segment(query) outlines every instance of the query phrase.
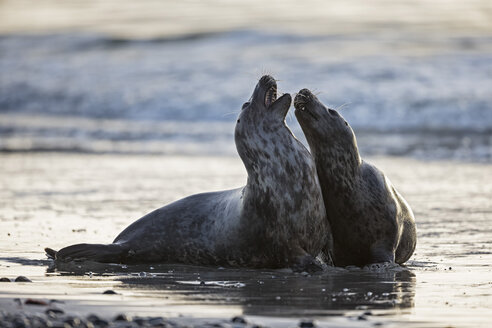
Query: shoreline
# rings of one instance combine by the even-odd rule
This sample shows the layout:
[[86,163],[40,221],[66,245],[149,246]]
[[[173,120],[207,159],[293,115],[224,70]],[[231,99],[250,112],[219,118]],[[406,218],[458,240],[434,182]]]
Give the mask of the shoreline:
[[[302,318],[314,319],[317,327],[374,327],[374,325],[409,327],[470,327],[487,327],[490,323],[492,255],[490,249],[491,185],[484,182],[492,179],[492,165],[444,161],[422,161],[401,157],[371,157],[367,159],[385,172],[411,205],[416,216],[418,236],[417,250],[405,270],[353,271],[342,269],[305,276],[286,271],[235,269],[173,265],[130,266],[123,265],[97,266],[81,265],[58,270],[51,270],[43,252],[44,246],[57,249],[75,242],[104,243],[113,240],[116,234],[143,215],[170,202],[195,193],[233,188],[243,185],[246,178],[243,163],[237,157],[209,157],[68,154],[62,153],[25,153],[0,155],[0,277],[14,278],[20,275],[27,276],[33,283],[0,282],[0,309],[8,309],[17,314],[35,315],[36,311],[44,316],[48,306],[24,305],[27,298],[40,299],[48,304],[53,299],[65,302],[50,304],[62,309],[65,315],[79,315],[81,320],[94,313],[108,322],[121,312],[132,316],[159,317],[175,320],[191,320],[198,326],[209,320],[226,327],[241,327],[229,321],[236,316],[243,316],[248,322],[273,327],[297,327]],[[114,290],[117,294],[102,294],[107,290]]]

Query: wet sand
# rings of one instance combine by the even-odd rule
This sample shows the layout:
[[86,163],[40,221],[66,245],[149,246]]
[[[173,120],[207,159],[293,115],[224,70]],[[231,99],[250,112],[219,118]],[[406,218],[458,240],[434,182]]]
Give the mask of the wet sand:
[[[52,268],[43,251],[44,247],[58,248],[76,242],[110,242],[126,226],[148,212],[167,203],[193,193],[233,188],[244,184],[246,176],[241,162],[236,157],[197,157],[118,155],[95,155],[64,153],[3,153],[0,157],[0,276],[14,279],[21,274],[31,279],[31,283],[0,282],[0,309],[12,312],[44,312],[48,306],[25,305],[26,299],[59,300],[53,306],[84,317],[93,313],[109,320],[121,312],[133,316],[163,316],[184,324],[203,325],[207,322],[229,322],[233,316],[242,315],[250,322],[276,327],[297,326],[302,318],[314,320],[321,327],[367,327],[377,325],[407,327],[451,326],[456,327],[487,326],[492,318],[491,230],[492,208],[492,165],[440,161],[430,162],[388,157],[368,159],[385,171],[413,208],[418,226],[418,245],[414,255],[405,267],[394,266],[359,268],[335,268],[323,273],[309,275],[283,270],[258,270],[197,267],[170,264],[146,266],[101,265],[93,263],[73,263],[58,269]],[[114,290],[117,294],[102,294],[107,290]]]

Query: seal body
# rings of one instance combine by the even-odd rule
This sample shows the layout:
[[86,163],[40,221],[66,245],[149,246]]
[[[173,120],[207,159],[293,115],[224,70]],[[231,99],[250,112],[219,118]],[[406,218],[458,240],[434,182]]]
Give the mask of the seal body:
[[406,262],[413,253],[416,245],[416,229],[414,216],[410,207],[385,175],[374,166],[362,160],[359,154],[356,139],[353,131],[349,125],[337,111],[327,108],[306,88],[299,92],[294,101],[296,109],[295,113],[309,144],[311,152],[315,160],[323,194],[324,201],[333,236],[333,261],[336,266],[356,265],[360,266],[371,263],[384,262],[396,262],[400,264]]
[[135,222],[118,235],[111,245],[78,244],[66,247],[53,254],[57,260],[85,259],[103,262],[135,263],[158,262],[276,268],[300,265],[309,265],[327,242],[328,236],[322,231],[330,231],[314,161],[308,151],[293,135],[285,124],[285,118],[292,99],[288,93],[277,99],[276,93],[277,89],[276,82],[272,77],[264,76],[259,81],[249,102],[244,104],[235,129],[236,147],[248,173],[247,184],[243,187],[230,190],[192,195],[151,212]]

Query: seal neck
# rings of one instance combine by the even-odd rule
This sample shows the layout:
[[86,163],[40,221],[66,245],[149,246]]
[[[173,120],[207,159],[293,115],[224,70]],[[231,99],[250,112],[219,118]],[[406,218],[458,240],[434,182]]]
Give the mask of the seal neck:
[[321,149],[317,149],[314,156],[321,184],[324,188],[323,193],[336,194],[348,190],[352,190],[357,182],[357,179],[362,161],[359,155],[357,146],[355,143],[352,149],[347,149],[346,145],[342,148],[340,148],[335,145]]

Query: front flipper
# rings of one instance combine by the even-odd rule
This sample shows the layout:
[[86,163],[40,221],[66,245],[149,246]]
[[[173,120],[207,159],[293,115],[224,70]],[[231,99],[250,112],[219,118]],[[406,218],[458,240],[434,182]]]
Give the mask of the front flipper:
[[300,246],[296,248],[292,257],[292,262],[291,267],[294,272],[305,272],[312,273],[326,270],[328,267],[324,260],[325,260],[321,254],[316,257],[314,257],[308,253],[303,249]]
[[296,262],[292,265],[292,270],[295,272],[306,272],[311,273],[323,271],[327,269],[328,265],[318,256],[319,257],[315,257],[308,255],[304,255],[306,256],[301,256],[297,258]]
[[389,262],[394,263],[395,261],[395,253],[388,247],[384,245],[378,244],[374,244],[371,248],[370,250],[371,256],[369,263],[378,263]]

